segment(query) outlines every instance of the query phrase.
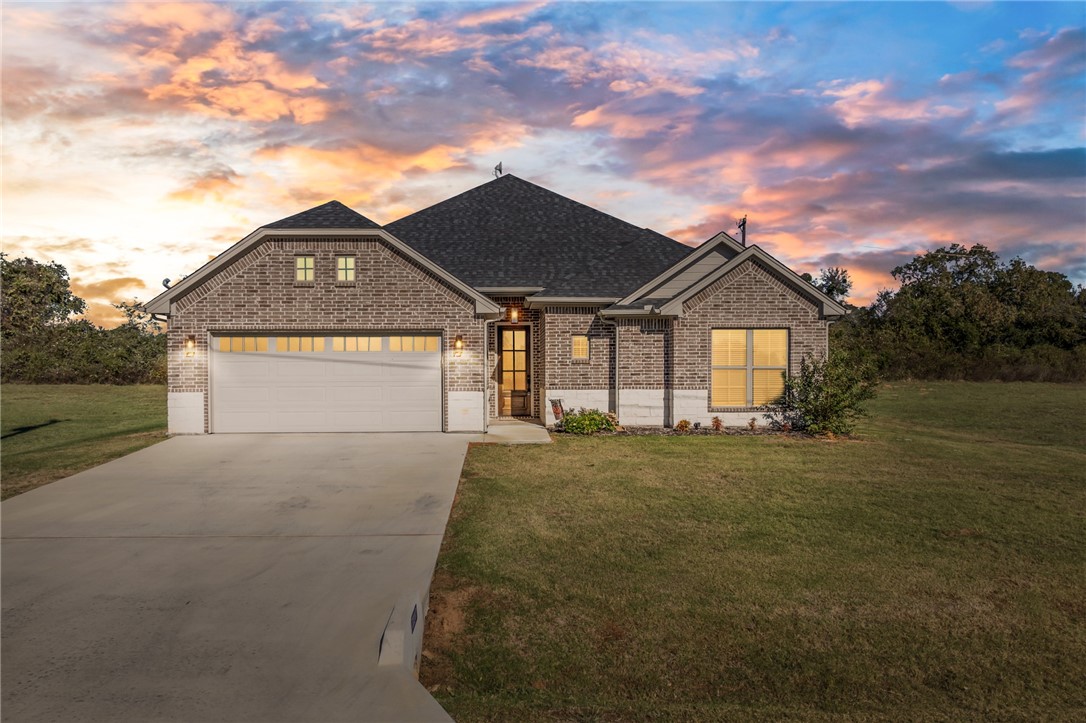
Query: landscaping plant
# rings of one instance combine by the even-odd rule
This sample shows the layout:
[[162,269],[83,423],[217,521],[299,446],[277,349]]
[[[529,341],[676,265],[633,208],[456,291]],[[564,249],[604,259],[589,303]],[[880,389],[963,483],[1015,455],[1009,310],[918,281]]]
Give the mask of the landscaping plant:
[[786,377],[782,403],[767,416],[778,428],[818,434],[850,434],[858,419],[865,415],[862,403],[876,396],[877,379],[871,367],[840,355],[812,361],[804,355],[797,374]]
[[597,409],[586,409],[582,408],[575,412],[568,412],[565,417],[564,424],[564,431],[574,434],[585,435],[593,434],[603,431],[614,431],[617,426],[617,418],[613,414],[603,412]]

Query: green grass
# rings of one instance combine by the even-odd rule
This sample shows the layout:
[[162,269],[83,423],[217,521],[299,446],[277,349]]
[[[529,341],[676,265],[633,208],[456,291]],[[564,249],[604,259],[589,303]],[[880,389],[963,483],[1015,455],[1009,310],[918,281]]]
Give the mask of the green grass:
[[127,454],[164,439],[166,435],[166,395],[164,386],[48,385],[4,385],[0,390],[0,427],[3,437],[0,455],[0,479],[4,499]]
[[776,437],[557,437],[554,446],[474,447],[469,454],[435,579],[422,678],[456,720],[1082,720],[1086,709],[1086,385],[911,383],[886,386],[855,439],[833,441]]

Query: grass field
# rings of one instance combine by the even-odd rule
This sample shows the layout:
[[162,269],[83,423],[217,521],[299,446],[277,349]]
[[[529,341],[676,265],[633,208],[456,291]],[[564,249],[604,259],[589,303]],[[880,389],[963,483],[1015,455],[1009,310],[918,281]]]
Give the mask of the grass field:
[[434,584],[421,679],[456,720],[1083,720],[1086,708],[1086,385],[911,383],[886,386],[855,439],[834,441],[772,437],[559,437],[548,447],[475,447],[469,454]]
[[166,394],[164,386],[48,385],[4,385],[0,390],[0,481],[4,499],[132,452],[164,439],[166,435]]

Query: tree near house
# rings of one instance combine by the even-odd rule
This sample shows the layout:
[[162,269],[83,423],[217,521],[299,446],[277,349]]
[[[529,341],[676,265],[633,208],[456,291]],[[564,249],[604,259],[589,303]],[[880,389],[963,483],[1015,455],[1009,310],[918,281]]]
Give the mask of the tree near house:
[[165,379],[165,337],[159,324],[143,312],[136,301],[115,304],[126,316],[126,323],[114,329],[104,329],[83,318],[73,318],[85,310],[85,301],[72,293],[67,269],[56,263],[45,264],[29,258],[10,260],[0,256],[2,311],[0,350],[4,353],[0,376],[4,382],[43,383],[103,383],[108,384],[163,383]]
[[43,264],[27,257],[9,261],[4,254],[0,254],[0,281],[2,285],[2,328],[5,335],[34,333],[52,325],[60,324],[83,312],[87,306],[84,301],[72,293],[68,273],[64,266],[54,262]]

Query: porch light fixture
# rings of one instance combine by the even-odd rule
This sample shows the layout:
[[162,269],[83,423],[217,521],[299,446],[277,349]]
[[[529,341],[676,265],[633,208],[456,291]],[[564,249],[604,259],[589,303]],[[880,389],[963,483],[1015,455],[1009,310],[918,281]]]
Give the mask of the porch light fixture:
[[516,307],[509,307],[509,321],[513,324],[517,324],[519,320],[519,309]]
[[453,341],[454,355],[458,357],[462,355],[463,350],[464,346],[464,341],[462,335],[457,335]]
[[185,357],[191,357],[195,356],[196,340],[195,335],[188,335],[185,339],[184,343]]

